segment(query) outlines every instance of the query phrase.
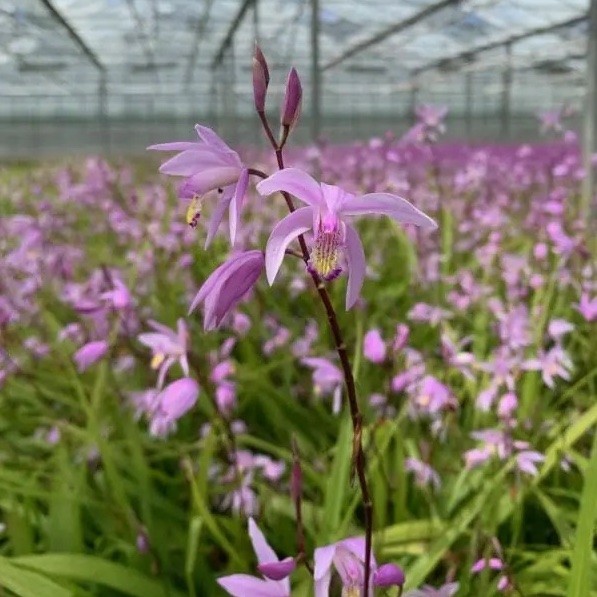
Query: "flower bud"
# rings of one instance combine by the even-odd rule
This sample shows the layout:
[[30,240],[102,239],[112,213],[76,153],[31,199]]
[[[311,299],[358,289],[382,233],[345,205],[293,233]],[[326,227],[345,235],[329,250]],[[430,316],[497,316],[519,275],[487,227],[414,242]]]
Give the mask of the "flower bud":
[[255,49],[253,57],[253,88],[255,105],[257,112],[264,112],[265,108],[265,104],[266,94],[270,78],[266,60],[261,50],[258,45],[255,45]]
[[292,128],[295,124],[300,114],[302,97],[302,89],[299,77],[295,68],[293,67],[290,71],[287,79],[283,106],[281,116],[281,122],[282,126]]

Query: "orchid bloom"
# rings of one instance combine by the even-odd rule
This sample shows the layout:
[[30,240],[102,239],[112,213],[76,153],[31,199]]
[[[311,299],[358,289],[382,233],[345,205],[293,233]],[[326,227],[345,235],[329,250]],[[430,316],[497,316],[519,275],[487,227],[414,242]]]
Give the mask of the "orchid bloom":
[[174,363],[178,361],[183,371],[184,375],[189,376],[189,366],[187,356],[188,332],[184,319],[178,319],[176,332],[165,326],[155,321],[148,321],[150,326],[156,332],[143,333],[138,336],[138,340],[143,344],[151,349],[153,354],[151,362],[151,369],[159,369],[157,387],[162,389],[167,372]]
[[197,383],[193,378],[185,377],[171,383],[155,396],[150,415],[150,433],[152,436],[163,437],[176,428],[176,422],[194,406],[197,400],[200,390]]
[[341,403],[342,386],[344,382],[344,377],[340,369],[327,359],[318,357],[306,357],[300,360],[305,365],[313,370],[312,376],[315,393],[325,395],[331,394],[333,398],[332,406],[332,410],[334,414],[340,413]]
[[[365,579],[365,539],[361,537],[351,537],[323,547],[317,548],[314,553],[314,569],[315,597],[328,597],[333,567],[338,572],[343,586],[342,597],[362,597]],[[371,585],[378,587],[402,586],[405,581],[404,573],[399,567],[393,564],[385,564],[378,567],[373,554],[371,554],[371,572],[370,577]],[[372,590],[368,593],[372,595]]]
[[223,319],[230,311],[248,292],[256,282],[262,272],[264,263],[264,257],[262,252],[258,250],[250,250],[233,256],[217,268],[207,279],[197,293],[189,309],[189,315],[200,303],[204,303],[204,328],[207,332],[219,326]]
[[221,190],[221,195],[210,221],[205,245],[206,249],[212,241],[224,216],[225,210],[229,209],[230,244],[234,244],[242,206],[248,186],[249,172],[242,162],[238,154],[225,143],[212,129],[196,124],[195,129],[202,142],[171,142],[149,146],[148,150],[167,151],[179,151],[177,155],[162,164],[159,171],[165,174],[186,177],[179,188],[180,199],[190,199],[190,204],[187,213],[187,223],[195,227],[200,216],[203,196],[214,190]]
[[265,578],[261,579],[253,576],[242,574],[235,574],[219,578],[217,582],[222,587],[233,597],[246,597],[250,595],[264,597],[290,597],[290,582],[288,577],[294,569],[296,564],[293,558],[287,558],[280,561],[271,547],[267,542],[263,534],[253,519],[249,517],[248,526],[249,536],[259,563],[258,568]]
[[77,350],[73,357],[79,372],[82,372],[101,359],[106,355],[109,349],[109,345],[106,341],[103,340],[99,341],[95,341],[87,343]]
[[356,230],[347,219],[353,216],[377,214],[386,215],[399,222],[415,224],[425,228],[436,229],[435,222],[404,199],[388,193],[373,193],[360,196],[353,195],[336,186],[316,182],[310,175],[298,169],[288,168],[274,174],[257,185],[258,192],[264,196],[279,191],[285,191],[293,195],[306,204],[285,217],[274,228],[266,245],[266,272],[269,283],[273,283],[282,263],[287,246],[301,234],[313,229],[315,236],[308,265],[309,270],[325,280],[332,280],[341,273],[340,256],[344,253],[348,267],[348,284],[345,308],[350,309],[358,299],[365,275],[366,264],[363,246]]

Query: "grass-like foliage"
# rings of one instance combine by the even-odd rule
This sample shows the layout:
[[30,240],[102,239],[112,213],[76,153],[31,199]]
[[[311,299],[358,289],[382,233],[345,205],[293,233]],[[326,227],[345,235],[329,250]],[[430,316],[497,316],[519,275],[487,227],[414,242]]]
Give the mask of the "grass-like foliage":
[[[300,256],[288,254],[272,287],[263,276],[215,331],[203,332],[201,308],[186,316],[194,294],[231,250],[223,233],[204,251],[205,225],[219,194],[207,195],[191,229],[169,181],[154,174],[154,164],[118,165],[91,158],[57,166],[3,169],[0,179],[0,594],[28,597],[65,597],[70,595],[205,596],[224,594],[215,579],[234,573],[258,574],[247,530],[248,516],[253,517],[280,558],[305,552],[291,578],[293,596],[313,595],[311,568],[313,549],[365,532],[361,493],[353,474],[354,442],[350,411],[342,393],[343,379],[323,311]],[[438,230],[420,230],[378,217],[356,222],[367,256],[367,274],[359,303],[345,312],[346,275],[326,283],[344,335],[363,418],[362,442],[373,507],[373,546],[377,562],[395,562],[405,571],[405,591],[428,585],[445,588],[434,594],[427,588],[411,595],[498,595],[586,597],[597,594],[597,558],[594,541],[597,506],[597,333],[597,290],[589,224],[578,215],[582,173],[575,143],[567,142],[517,147],[418,144],[389,137],[360,144],[288,150],[287,161],[355,194],[387,191],[401,195],[439,222]],[[236,239],[236,250],[262,248],[285,206],[279,195],[259,196],[250,182]],[[291,492],[293,461],[301,470],[302,537],[297,544],[296,491]],[[267,155],[248,147],[242,158],[261,172],[277,170]],[[193,379],[190,385],[172,395],[172,383]],[[335,578],[330,594],[341,594]]]

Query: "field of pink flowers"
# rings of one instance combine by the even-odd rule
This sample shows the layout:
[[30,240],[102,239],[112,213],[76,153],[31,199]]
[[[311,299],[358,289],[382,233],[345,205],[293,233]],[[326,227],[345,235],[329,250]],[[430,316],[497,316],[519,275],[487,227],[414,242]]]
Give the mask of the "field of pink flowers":
[[[124,165],[92,157],[61,164],[3,168],[0,174],[0,588],[22,597],[65,597],[69,595],[206,596],[410,595],[427,597],[512,595],[585,597],[597,594],[594,534],[597,505],[597,290],[593,229],[578,213],[583,170],[573,132],[539,145],[471,146],[438,142],[442,113],[426,108],[410,133],[341,146],[279,147],[278,154],[246,147],[238,155],[208,128],[198,128],[200,140],[163,146],[162,172],[179,177],[180,185],[157,173],[157,159]],[[281,124],[287,135],[296,122],[292,75]]]

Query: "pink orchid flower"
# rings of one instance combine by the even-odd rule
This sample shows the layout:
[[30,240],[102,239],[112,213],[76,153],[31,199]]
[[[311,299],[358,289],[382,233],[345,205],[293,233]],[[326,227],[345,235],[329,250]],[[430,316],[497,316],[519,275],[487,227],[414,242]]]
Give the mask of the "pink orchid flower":
[[162,389],[167,372],[174,363],[178,361],[186,377],[189,375],[189,366],[187,357],[188,331],[185,323],[183,319],[178,319],[176,332],[165,326],[155,321],[147,322],[156,332],[143,333],[138,336],[138,340],[143,344],[151,349],[153,354],[151,362],[151,368],[159,371],[158,376],[157,387]]
[[268,240],[266,250],[266,272],[269,283],[272,284],[280,268],[288,245],[301,234],[313,229],[315,235],[309,262],[309,269],[325,280],[332,280],[343,271],[340,263],[341,253],[345,255],[348,267],[348,284],[345,308],[350,309],[358,299],[365,275],[366,265],[363,247],[357,231],[349,222],[349,217],[375,214],[386,215],[399,222],[413,224],[432,229],[437,227],[433,220],[404,199],[388,193],[372,193],[361,196],[355,196],[336,186],[316,182],[310,175],[298,169],[288,168],[274,174],[257,185],[258,192],[265,196],[278,191],[285,191],[293,195],[306,204],[281,220],[274,228]]
[[249,517],[248,526],[249,536],[259,563],[258,568],[265,578],[263,579],[244,574],[235,574],[219,578],[217,582],[222,587],[233,597],[246,597],[250,595],[268,597],[290,597],[290,582],[288,577],[295,568],[295,562],[293,558],[287,558],[280,561],[253,519]]
[[149,146],[148,150],[167,151],[179,151],[177,155],[162,164],[159,171],[165,174],[186,177],[179,188],[180,198],[191,200],[186,222],[195,227],[200,216],[202,197],[210,191],[221,190],[221,195],[213,213],[208,229],[205,246],[209,246],[213,239],[224,216],[225,211],[229,208],[230,241],[234,244],[242,206],[248,185],[249,172],[242,162],[237,152],[231,149],[212,129],[196,124],[195,129],[202,142],[171,142]]

